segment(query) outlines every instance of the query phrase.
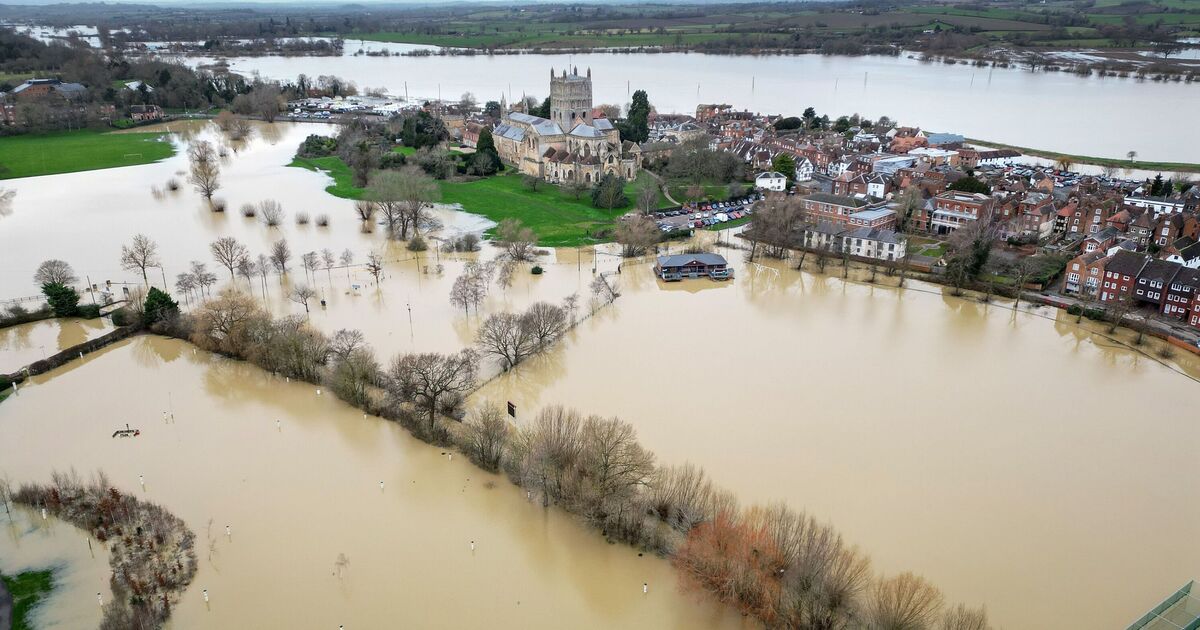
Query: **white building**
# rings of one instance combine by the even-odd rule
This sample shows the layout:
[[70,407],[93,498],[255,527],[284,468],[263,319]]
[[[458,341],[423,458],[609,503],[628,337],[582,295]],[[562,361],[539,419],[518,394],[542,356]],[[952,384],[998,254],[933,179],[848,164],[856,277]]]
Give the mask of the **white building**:
[[844,233],[843,237],[851,255],[888,261],[903,259],[907,250],[905,240],[892,230],[881,228],[869,228],[863,227]]
[[802,157],[795,163],[795,177],[796,181],[811,181],[815,171],[815,167],[811,161],[807,157]]
[[[782,192],[787,189],[787,178],[782,173],[776,172],[765,172],[758,175],[755,180],[755,185],[757,189],[771,191]],[[811,180],[811,172],[809,177]]]
[[1183,211],[1185,203],[1183,199],[1176,199],[1165,197],[1137,196],[1126,196],[1123,202],[1127,205],[1150,210],[1154,213],[1155,218],[1163,214],[1175,214]]

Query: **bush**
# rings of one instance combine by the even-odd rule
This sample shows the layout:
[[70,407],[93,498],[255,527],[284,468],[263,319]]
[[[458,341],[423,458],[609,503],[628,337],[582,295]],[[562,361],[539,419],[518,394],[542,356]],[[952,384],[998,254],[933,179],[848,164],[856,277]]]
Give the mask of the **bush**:
[[144,304],[143,313],[143,324],[151,325],[157,322],[173,319],[178,314],[178,304],[170,295],[153,286],[147,294]]
[[1103,321],[1105,317],[1105,310],[1098,308],[1088,308],[1083,310],[1083,316],[1089,319],[1097,321]]
[[91,319],[98,318],[101,314],[101,310],[98,305],[88,304],[87,305],[79,306],[76,312],[77,316],[84,318]]
[[428,248],[426,241],[419,235],[414,235],[407,245],[407,250],[417,252],[426,251]]
[[1071,315],[1079,315],[1083,312],[1083,308],[1081,306],[1073,304],[1067,308],[1067,313]]
[[116,310],[111,313],[111,319],[114,326],[119,327],[124,327],[133,324],[136,320],[133,314],[127,308],[123,307]]
[[337,138],[313,134],[309,136],[303,141],[298,150],[298,156],[308,158],[329,156],[335,153],[337,146]]
[[316,225],[322,227],[327,227],[329,224],[329,215],[323,213],[316,216]]
[[537,265],[536,265],[532,267],[531,272],[534,275],[541,275],[544,271],[544,270],[541,266]]
[[42,286],[42,291],[45,296],[50,307],[56,317],[67,317],[77,315],[78,309],[79,296],[75,290],[60,283],[48,283]]
[[307,225],[310,220],[309,214],[305,211],[300,211],[296,213],[295,220],[298,225]]

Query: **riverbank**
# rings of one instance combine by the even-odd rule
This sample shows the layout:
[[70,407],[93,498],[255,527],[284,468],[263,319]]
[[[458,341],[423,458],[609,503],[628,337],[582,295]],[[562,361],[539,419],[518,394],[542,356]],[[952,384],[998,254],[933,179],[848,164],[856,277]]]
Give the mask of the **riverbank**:
[[9,179],[94,170],[153,163],[173,156],[176,148],[166,139],[168,134],[164,132],[117,132],[94,129],[11,136],[0,138],[0,179]]
[[23,630],[34,630],[32,616],[35,610],[49,595],[53,589],[53,571],[47,569],[25,571],[15,575],[0,575],[0,629]]
[[1092,165],[1104,168],[1131,169],[1166,172],[1195,173],[1200,173],[1200,163],[1155,161],[1136,161],[1125,158],[1109,158],[1061,153],[1043,149],[1032,148],[971,138],[967,138],[965,142],[985,148],[1000,149],[1010,149],[1018,151],[1026,155],[1058,161],[1065,158],[1075,165]]

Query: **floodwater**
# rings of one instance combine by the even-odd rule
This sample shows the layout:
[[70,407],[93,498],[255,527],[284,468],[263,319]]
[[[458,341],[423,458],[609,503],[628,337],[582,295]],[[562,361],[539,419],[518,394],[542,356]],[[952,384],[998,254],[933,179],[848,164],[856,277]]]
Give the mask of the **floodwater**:
[[[138,336],[34,380],[0,407],[0,472],[17,481],[47,481],[52,470],[105,471],[118,487],[164,505],[196,531],[200,571],[174,612],[172,627],[338,628],[421,627],[561,628],[566,619],[572,627],[738,628],[742,620],[729,611],[680,593],[668,562],[609,543],[561,511],[544,509],[505,479],[483,473],[460,456],[451,458],[409,436],[399,425],[364,415],[307,384],[287,383],[247,364],[196,351],[182,341]],[[55,604],[63,615],[81,614],[96,606],[95,596]],[[112,428],[128,422],[143,431],[137,439],[111,439]],[[63,553],[85,549],[78,536],[60,536]],[[174,422],[163,422],[162,411],[174,412]],[[204,604],[201,589],[208,589],[211,602]]]
[[[572,65],[593,70],[594,102],[627,104],[633,90],[645,89],[657,111],[694,113],[697,103],[722,103],[765,113],[799,115],[808,105],[832,118],[856,112],[873,119],[883,115],[933,131],[958,133],[973,138],[1080,155],[1121,158],[1133,149],[1141,160],[1195,162],[1200,129],[1186,125],[1166,134],[1158,133],[1157,122],[1193,108],[1199,96],[1195,85],[1102,77],[1081,77],[1067,72],[1044,72],[923,62],[906,53],[898,57],[795,55],[736,56],[689,53],[605,53],[545,55],[354,57],[361,43],[348,39],[342,57],[252,57],[227,59],[233,71],[293,82],[298,75],[336,75],[355,82],[361,88],[382,88],[399,97],[457,99],[463,92],[472,92],[480,101],[499,100],[502,95],[513,103],[527,93],[542,98],[548,93],[549,71]],[[367,48],[401,51],[402,44],[376,44]],[[211,58],[187,58],[189,64],[212,63]]]
[[624,296],[572,332],[566,343],[490,383],[472,400],[513,401],[528,421],[545,405],[560,404],[629,421],[663,462],[696,462],[746,503],[781,500],[829,521],[873,558],[877,571],[917,571],[945,591],[948,600],[986,606],[997,628],[1122,628],[1200,571],[1200,487],[1191,475],[1200,434],[1193,403],[1200,363],[1192,354],[1164,364],[1100,337],[1053,309],[1019,310],[951,297],[939,287],[913,283],[905,290],[842,281],[836,262],[820,277],[777,264],[747,266],[736,251],[728,251],[738,278],[725,284],[698,280],[662,285],[646,265],[625,267],[619,281]]
[[109,332],[114,328],[108,318],[59,318],[27,323],[0,329],[0,373],[10,373],[29,364],[46,358],[62,350],[79,344]]
[[[102,612],[95,596],[99,592],[107,603],[112,598],[109,580],[111,573],[107,552],[102,544],[71,524],[53,517],[43,520],[38,512],[25,507],[10,504],[11,511],[5,512],[0,505],[0,563],[0,573],[12,576],[28,570],[54,569],[53,590],[34,611],[33,620],[35,628],[47,630],[57,628],[68,630],[98,626]],[[14,491],[20,483],[13,479]]]

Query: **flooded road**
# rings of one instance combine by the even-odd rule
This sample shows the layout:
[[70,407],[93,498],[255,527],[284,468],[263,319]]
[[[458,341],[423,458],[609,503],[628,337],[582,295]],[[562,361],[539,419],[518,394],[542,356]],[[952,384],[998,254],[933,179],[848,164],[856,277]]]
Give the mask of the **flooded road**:
[[[53,469],[104,470],[120,488],[159,503],[185,520],[196,533],[200,571],[174,613],[172,628],[336,628],[423,627],[560,628],[568,618],[572,627],[738,628],[741,618],[679,593],[669,563],[605,541],[559,510],[544,510],[504,479],[482,473],[462,457],[446,458],[440,449],[416,441],[396,424],[368,417],[305,384],[287,384],[250,365],[198,352],[180,341],[138,336],[35,380],[0,406],[0,472],[15,480],[47,481]],[[140,438],[111,439],[112,425],[127,422],[142,429]],[[80,602],[62,602],[68,615],[96,605],[94,595]],[[83,541],[64,536],[64,547],[79,548]],[[162,421],[164,410],[174,411],[174,423]],[[211,600],[205,607],[200,590],[208,589]],[[145,475],[145,491],[139,489],[138,475]]]
[[111,322],[108,318],[96,318],[88,319],[72,317],[51,319],[27,323],[0,329],[0,373],[10,373],[33,362],[43,359],[60,351],[102,335],[114,329]]
[[986,606],[996,628],[1113,628],[1125,626],[1200,570],[1200,487],[1190,475],[1200,434],[1193,406],[1200,366],[1196,356],[1179,357],[1181,374],[1098,337],[1052,309],[1019,312],[944,295],[941,288],[914,283],[904,291],[843,282],[836,264],[825,277],[798,273],[776,263],[750,269],[731,251],[738,278],[721,284],[702,279],[662,285],[647,266],[627,266],[620,278],[623,297],[572,333],[559,348],[490,383],[473,400],[514,401],[528,421],[545,405],[562,404],[628,421],[663,462],[696,462],[744,502],[784,501],[830,522],[888,573],[909,570],[925,575],[953,601]]

